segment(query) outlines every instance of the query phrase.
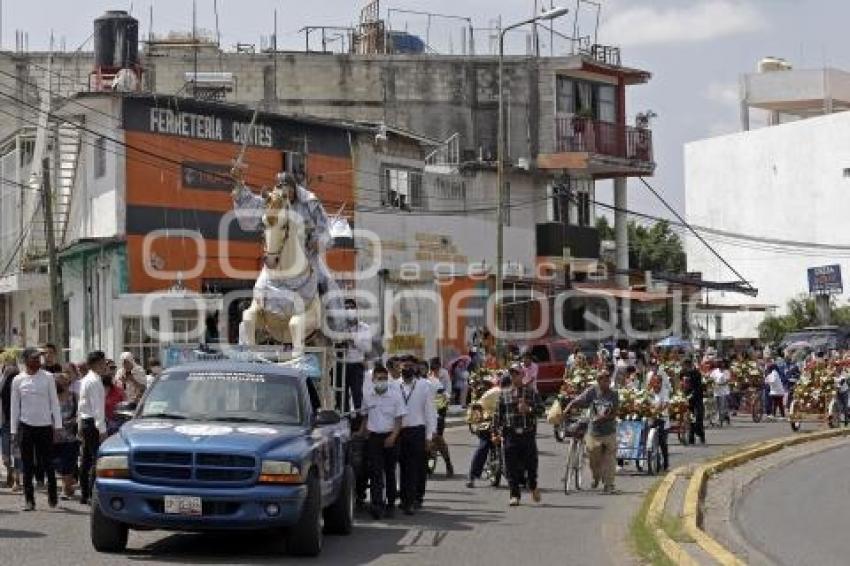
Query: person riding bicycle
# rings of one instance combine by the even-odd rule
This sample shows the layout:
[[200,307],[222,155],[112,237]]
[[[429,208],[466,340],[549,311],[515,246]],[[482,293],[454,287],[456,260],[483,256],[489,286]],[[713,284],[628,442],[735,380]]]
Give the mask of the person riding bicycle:
[[502,388],[510,387],[510,376],[505,372],[500,378],[499,383],[489,389],[471,404],[467,419],[474,433],[479,438],[479,443],[472,457],[466,487],[475,488],[475,480],[481,477],[490,452],[494,448],[492,440],[492,419],[497,408]]

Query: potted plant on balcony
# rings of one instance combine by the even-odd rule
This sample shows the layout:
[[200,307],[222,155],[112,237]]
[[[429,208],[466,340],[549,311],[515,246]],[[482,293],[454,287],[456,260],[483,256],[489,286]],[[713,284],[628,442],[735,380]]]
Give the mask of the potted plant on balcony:
[[580,109],[574,114],[573,119],[573,128],[576,133],[582,133],[585,129],[587,122],[593,119],[593,113],[592,109],[584,107]]

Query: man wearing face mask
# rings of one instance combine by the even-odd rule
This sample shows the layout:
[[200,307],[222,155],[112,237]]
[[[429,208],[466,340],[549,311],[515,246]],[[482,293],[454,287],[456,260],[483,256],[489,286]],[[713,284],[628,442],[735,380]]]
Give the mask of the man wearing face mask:
[[[345,333],[347,338],[343,344],[345,350],[342,364],[337,363],[337,371],[344,372],[345,382],[345,395],[338,406],[342,408],[345,413],[352,411],[359,411],[363,400],[362,396],[364,379],[366,356],[371,352],[372,338],[369,325],[358,320],[356,302],[352,299],[345,299],[346,329]],[[350,398],[353,407],[347,407]]]
[[100,443],[106,438],[107,432],[105,405],[105,392],[102,375],[107,374],[106,357],[102,351],[94,351],[87,355],[88,372],[81,382],[78,407],[79,433],[82,444],[81,450],[82,456],[80,470],[81,504],[88,504],[92,491],[94,479],[94,468]]
[[424,497],[427,464],[426,460],[427,448],[436,430],[437,420],[433,389],[427,381],[418,378],[415,360],[408,359],[403,362],[401,374],[402,380],[400,387],[406,410],[402,423],[399,451],[401,496],[401,510],[407,515],[412,515],[414,508],[420,508]]
[[23,476],[25,503],[24,510],[31,511],[35,509],[35,496],[33,484],[33,476],[37,459],[39,467],[45,472],[48,488],[48,503],[51,508],[58,504],[58,496],[52,456],[54,439],[63,428],[62,418],[55,381],[52,375],[41,368],[41,352],[35,348],[26,348],[22,355],[24,370],[13,380],[11,394],[11,432],[13,443],[19,442],[23,467]]
[[389,383],[387,370],[383,367],[377,364],[373,370],[372,389],[366,397],[361,411],[365,417],[362,421],[359,434],[367,437],[367,453],[370,475],[370,511],[373,518],[377,520],[383,516],[392,517],[397,488],[395,471],[398,458],[398,448],[397,443],[406,409],[400,388]]

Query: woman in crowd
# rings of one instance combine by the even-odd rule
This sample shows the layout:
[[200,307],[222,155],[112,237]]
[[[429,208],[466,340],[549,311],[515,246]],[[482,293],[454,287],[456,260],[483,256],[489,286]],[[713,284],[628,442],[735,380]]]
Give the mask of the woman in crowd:
[[784,400],[785,394],[785,389],[778,370],[775,364],[771,362],[767,367],[765,382],[769,394],[770,404],[765,407],[768,413],[775,417],[778,409],[782,418],[785,418]]
[[67,500],[73,496],[75,491],[75,482],[79,452],[79,442],[77,438],[77,413],[78,397],[70,388],[72,377],[65,369],[62,373],[55,374],[55,380],[62,419],[63,428],[57,431],[54,444],[55,469],[62,479],[63,488],[62,499]]
[[116,406],[126,399],[124,391],[115,381],[117,366],[113,360],[108,360],[107,364],[108,370],[107,376],[102,376],[105,393],[105,412],[107,424],[107,434],[112,435],[120,428],[120,424],[115,417]]

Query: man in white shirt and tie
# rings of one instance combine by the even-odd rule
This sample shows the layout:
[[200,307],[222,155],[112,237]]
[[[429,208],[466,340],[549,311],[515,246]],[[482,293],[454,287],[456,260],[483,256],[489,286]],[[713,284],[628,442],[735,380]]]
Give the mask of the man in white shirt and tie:
[[407,358],[402,361],[400,389],[406,410],[399,439],[400,486],[401,510],[405,515],[412,515],[415,508],[421,508],[425,488],[427,447],[436,430],[437,417],[434,399],[435,395],[434,389],[427,380],[418,378],[416,374],[415,359]]
[[107,428],[105,414],[105,389],[101,378],[107,371],[107,361],[104,352],[98,350],[88,354],[87,361],[89,371],[81,381],[78,407],[79,435],[82,441],[81,447],[82,457],[80,469],[81,503],[85,505],[90,500],[94,479],[94,471],[99,445],[107,437]]
[[10,427],[13,441],[19,443],[21,451],[25,502],[25,511],[35,510],[35,497],[33,483],[33,477],[37,459],[39,469],[44,470],[47,478],[48,490],[48,503],[51,508],[56,507],[58,500],[57,486],[53,464],[53,448],[54,436],[63,429],[63,424],[54,377],[41,368],[42,352],[35,348],[26,348],[21,356],[25,368],[14,380],[12,384],[10,413],[11,417]]

